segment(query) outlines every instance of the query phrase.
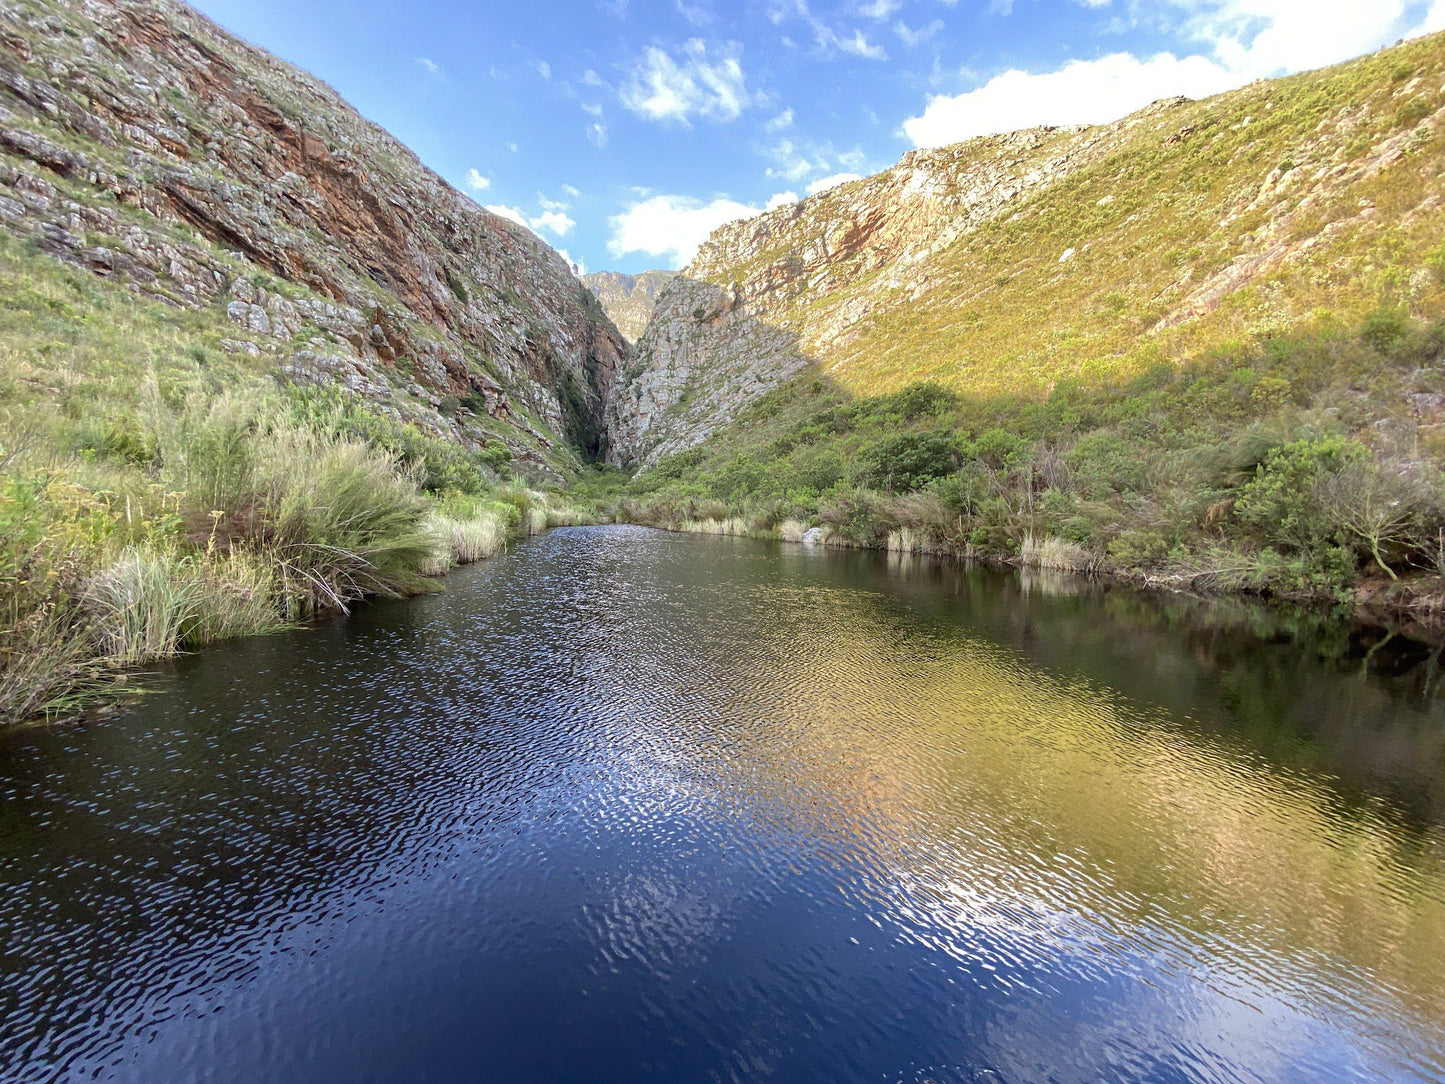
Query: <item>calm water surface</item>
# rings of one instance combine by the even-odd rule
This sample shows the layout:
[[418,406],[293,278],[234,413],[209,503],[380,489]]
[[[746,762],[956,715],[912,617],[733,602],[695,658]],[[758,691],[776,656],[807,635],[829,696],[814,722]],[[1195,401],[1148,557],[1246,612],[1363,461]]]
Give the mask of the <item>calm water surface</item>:
[[736,540],[677,537],[630,527],[561,530],[451,578],[445,596],[367,608],[345,623],[200,653],[162,677],[154,694],[115,720],[0,739],[0,1072],[6,1079],[649,1081],[1408,1081],[1445,1079],[1445,714],[1429,649],[1335,626],[1287,625],[1241,605],[1153,601],[1127,592]]

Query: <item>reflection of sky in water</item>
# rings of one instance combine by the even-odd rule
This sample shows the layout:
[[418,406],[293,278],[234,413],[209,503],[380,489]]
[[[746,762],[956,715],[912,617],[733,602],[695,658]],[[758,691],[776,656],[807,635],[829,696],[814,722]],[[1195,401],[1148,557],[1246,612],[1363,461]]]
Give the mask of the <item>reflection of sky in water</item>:
[[1439,826],[1407,831],[1384,803],[1348,795],[1306,764],[1272,760],[1238,732],[1201,730],[1217,705],[1197,695],[1189,719],[1134,698],[1117,681],[1037,663],[1097,600],[1053,592],[1026,602],[985,585],[951,593],[849,558],[623,530],[556,533],[507,560],[459,577],[445,598],[367,611],[345,625],[192,659],[172,687],[108,728],[26,740],[15,788],[49,829],[17,840],[0,873],[0,935],[48,947],[0,981],[4,1019],[34,1032],[12,1061],[74,1054],[76,1071],[111,1061],[130,1079],[601,1079],[1329,1081],[1432,1078],[1445,1050],[1445,902]]

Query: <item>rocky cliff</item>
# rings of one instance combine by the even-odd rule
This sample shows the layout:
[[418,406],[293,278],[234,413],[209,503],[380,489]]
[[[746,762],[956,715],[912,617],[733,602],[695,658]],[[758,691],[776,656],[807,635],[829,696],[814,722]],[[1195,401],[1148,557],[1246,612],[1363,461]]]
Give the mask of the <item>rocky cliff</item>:
[[626,354],[626,342],[564,260],[529,232],[484,210],[422,165],[403,145],[355,112],[323,83],[246,44],[174,0],[20,0],[0,8],[0,228],[60,259],[181,308],[222,307],[235,327],[226,349],[268,360],[283,381],[343,388],[370,408],[474,446],[491,439],[506,443],[522,465],[546,476],[576,461],[569,444],[597,454],[605,437],[598,423]]
[[1110,379],[1325,311],[1344,317],[1384,304],[1424,312],[1445,311],[1441,166],[1445,159],[1445,38],[1436,36],[1323,71],[1250,86],[1206,101],[1169,100],[1105,127],[1024,131],[906,155],[893,169],[719,229],[661,295],[608,415],[617,461],[646,463],[704,440],[758,396],[807,369],[855,394],[875,394],[927,379],[976,395],[1047,389],[1064,379]]
[[586,275],[584,281],[597,297],[609,317],[629,341],[635,341],[646,328],[658,295],[678,273],[673,271],[654,270],[635,275],[613,272],[599,272]]

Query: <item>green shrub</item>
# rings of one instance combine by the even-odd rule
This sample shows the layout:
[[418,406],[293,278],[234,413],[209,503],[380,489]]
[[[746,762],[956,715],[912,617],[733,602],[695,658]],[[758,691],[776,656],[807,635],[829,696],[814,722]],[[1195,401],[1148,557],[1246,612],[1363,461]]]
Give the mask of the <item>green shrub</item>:
[[1254,528],[1266,542],[1303,550],[1319,549],[1331,543],[1339,532],[1339,525],[1320,498],[1320,485],[1326,477],[1369,458],[1368,450],[1356,442],[1336,436],[1289,442],[1270,452],[1253,478],[1241,488],[1235,510],[1240,519]]
[[1381,309],[1366,317],[1361,324],[1360,338],[1380,354],[1388,354],[1411,332],[1412,324],[1407,314],[1397,309]]
[[863,483],[894,493],[911,492],[936,479],[944,477],[958,469],[963,451],[956,437],[949,432],[927,431],[919,433],[904,433],[887,439],[863,452],[860,479]]
[[513,457],[509,448],[499,441],[488,441],[480,453],[480,459],[494,471],[501,472],[511,463]]

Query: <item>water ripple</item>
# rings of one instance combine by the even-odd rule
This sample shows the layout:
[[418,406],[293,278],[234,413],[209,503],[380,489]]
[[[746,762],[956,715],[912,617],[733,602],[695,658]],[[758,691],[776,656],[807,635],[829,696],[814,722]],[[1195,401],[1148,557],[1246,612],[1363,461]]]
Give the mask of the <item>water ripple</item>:
[[345,623],[209,652],[178,664],[156,693],[116,720],[0,741],[0,1066],[6,1079],[265,1080],[339,1079],[937,1081],[1322,1081],[1445,1080],[1445,713],[1433,698],[1328,661],[1257,620],[941,567],[620,528],[562,530],[454,577],[444,597],[370,607]]

